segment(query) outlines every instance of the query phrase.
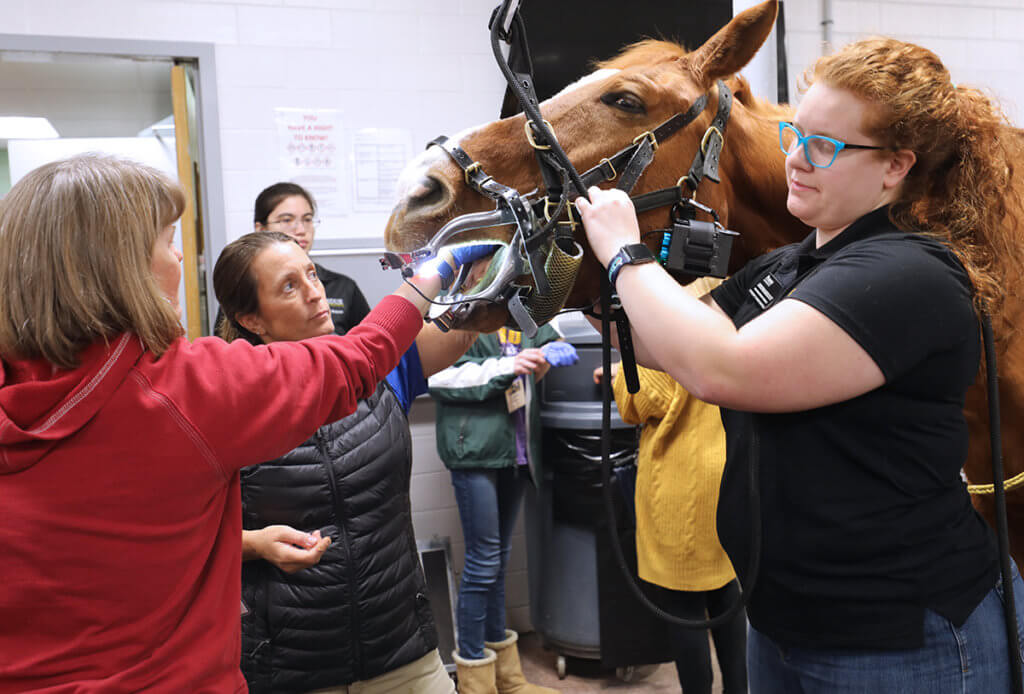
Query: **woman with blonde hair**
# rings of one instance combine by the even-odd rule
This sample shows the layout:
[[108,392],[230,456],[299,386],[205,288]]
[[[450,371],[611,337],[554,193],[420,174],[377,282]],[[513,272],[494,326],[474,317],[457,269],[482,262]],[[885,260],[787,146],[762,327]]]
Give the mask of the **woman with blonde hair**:
[[0,293],[0,543],[0,692],[237,692],[246,687],[239,669],[241,519],[238,469],[280,455],[305,440],[319,426],[351,413],[397,363],[421,329],[427,299],[439,290],[438,278],[414,277],[376,307],[350,334],[257,347],[208,337],[189,343],[182,334],[177,303],[181,256],[173,245],[174,223],[186,205],[180,186],[150,167],[101,156],[80,156],[38,167],[17,183],[0,203]]
[[692,298],[655,263],[640,264],[618,249],[640,241],[635,212],[623,193],[593,189],[579,205],[592,247],[609,272],[633,328],[638,358],[668,373],[688,391],[722,408],[727,438],[727,458],[718,510],[718,534],[734,566],[741,573],[750,566],[749,466],[758,465],[762,531],[761,569],[754,586],[739,575],[749,601],[748,663],[751,692],[1007,692],[1011,681],[996,549],[992,532],[973,508],[960,474],[969,443],[963,401],[979,370],[980,340],[976,304],[999,305],[1004,268],[1021,262],[1021,249],[1011,242],[1019,205],[1009,184],[1021,140],[994,105],[978,91],[956,86],[936,55],[914,44],[883,38],[857,42],[819,60],[807,73],[810,85],[792,121],[778,124],[788,183],[788,210],[815,230],[803,241],[757,258],[701,299]]

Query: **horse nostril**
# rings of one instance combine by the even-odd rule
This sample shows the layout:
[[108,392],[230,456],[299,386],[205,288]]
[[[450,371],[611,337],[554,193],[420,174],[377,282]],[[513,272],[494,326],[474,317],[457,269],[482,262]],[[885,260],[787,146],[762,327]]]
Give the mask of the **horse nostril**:
[[443,200],[444,188],[438,180],[430,176],[424,176],[415,184],[408,195],[409,207],[426,207],[435,205]]

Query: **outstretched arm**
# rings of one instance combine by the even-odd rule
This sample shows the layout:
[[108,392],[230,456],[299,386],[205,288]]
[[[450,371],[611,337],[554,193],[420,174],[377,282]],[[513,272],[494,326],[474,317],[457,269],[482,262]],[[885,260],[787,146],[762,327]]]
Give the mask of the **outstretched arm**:
[[[616,289],[628,315],[644,362],[656,364],[698,398],[714,404],[750,411],[779,412],[809,409],[850,399],[882,385],[886,381],[879,366],[851,336],[821,312],[797,300],[784,300],[738,330],[723,312],[692,296],[656,263],[624,266],[619,275]],[[624,244],[639,242],[640,237],[635,212],[629,199],[622,191],[591,189],[591,203],[582,198],[577,201],[590,242],[599,261],[605,266]]]
[[434,323],[425,325],[416,339],[416,344],[419,354],[424,377],[428,378],[438,372],[448,367],[464,354],[478,337],[478,333],[470,331],[455,330],[444,333]]

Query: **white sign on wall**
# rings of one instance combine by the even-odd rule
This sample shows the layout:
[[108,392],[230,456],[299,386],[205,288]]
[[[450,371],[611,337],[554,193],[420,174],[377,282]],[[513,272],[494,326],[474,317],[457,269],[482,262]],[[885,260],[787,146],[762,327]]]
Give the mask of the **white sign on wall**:
[[353,209],[360,212],[390,211],[396,202],[396,186],[400,174],[411,157],[412,145],[412,134],[410,130],[398,128],[364,128],[352,132],[353,182]]
[[320,217],[338,217],[346,214],[343,180],[342,134],[339,113],[336,109],[315,109],[275,108],[275,121],[277,125],[278,158],[283,177],[306,188],[315,197]]

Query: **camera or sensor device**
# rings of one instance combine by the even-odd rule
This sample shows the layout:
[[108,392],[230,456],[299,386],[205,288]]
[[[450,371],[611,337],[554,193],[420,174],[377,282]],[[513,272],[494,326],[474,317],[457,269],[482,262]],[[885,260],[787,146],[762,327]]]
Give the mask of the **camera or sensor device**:
[[660,262],[670,273],[693,276],[707,276],[723,278],[727,275],[731,250],[733,241],[739,234],[714,223],[685,218],[674,218],[672,227],[664,230],[662,246],[659,257]]

